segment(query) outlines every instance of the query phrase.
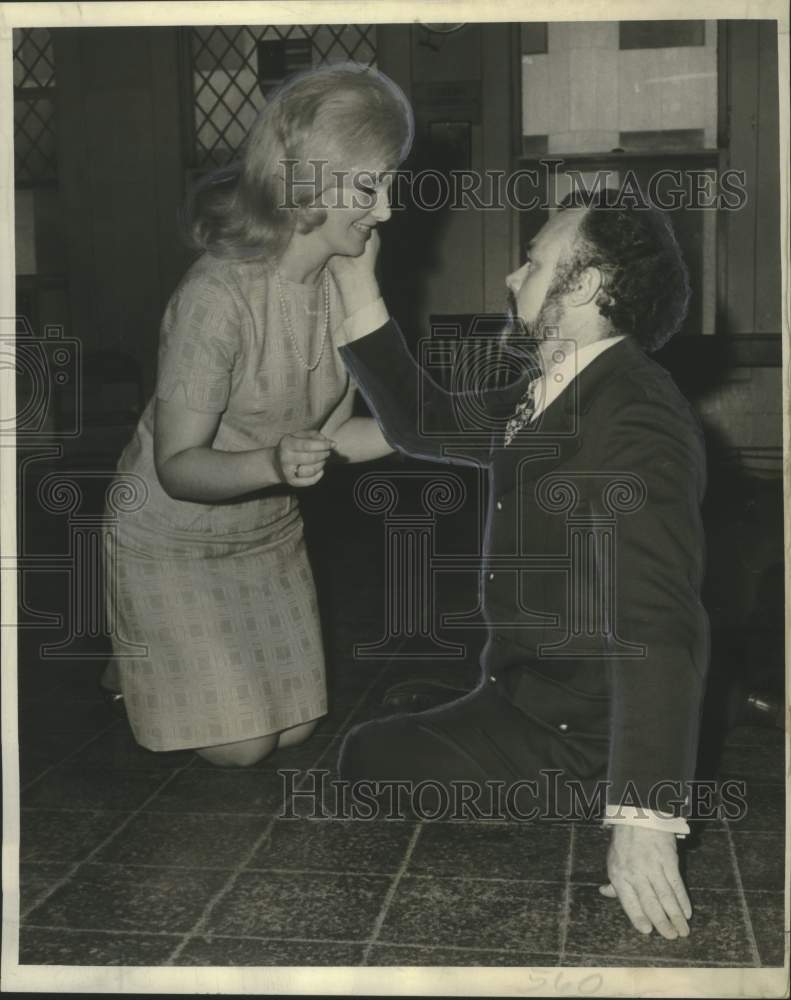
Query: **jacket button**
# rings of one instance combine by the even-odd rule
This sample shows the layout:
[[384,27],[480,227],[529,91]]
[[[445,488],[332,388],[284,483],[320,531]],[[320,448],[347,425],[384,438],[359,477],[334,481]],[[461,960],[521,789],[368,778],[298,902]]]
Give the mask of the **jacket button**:
[[567,723],[561,723],[557,726],[559,730],[564,733],[568,731],[569,727]]
[[490,572],[488,575],[488,579],[489,581],[493,581],[495,578],[495,576],[494,572]]
[[497,679],[495,675],[490,675],[489,680],[489,682],[493,684],[497,682]]
[[499,512],[501,509],[502,511],[503,505],[501,500],[497,500],[496,503],[496,508]]

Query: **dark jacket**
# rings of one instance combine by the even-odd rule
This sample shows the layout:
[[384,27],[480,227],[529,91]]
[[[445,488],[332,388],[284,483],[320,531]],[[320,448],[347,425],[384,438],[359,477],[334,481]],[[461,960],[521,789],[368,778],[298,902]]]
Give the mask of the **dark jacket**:
[[486,434],[470,429],[471,406],[434,383],[417,365],[393,321],[340,351],[393,447],[428,460],[484,464],[490,471],[490,497],[481,573],[482,606],[490,631],[481,661],[486,679],[501,684],[513,700],[554,749],[549,759],[577,778],[608,777],[610,804],[624,801],[679,812],[675,788],[665,785],[657,796],[657,783],[685,783],[694,777],[700,714],[708,661],[708,621],[700,600],[705,550],[699,509],[705,485],[705,451],[699,423],[667,372],[647,357],[632,338],[626,338],[595,358],[551,405],[506,448],[502,445],[505,421],[528,382],[486,395]]

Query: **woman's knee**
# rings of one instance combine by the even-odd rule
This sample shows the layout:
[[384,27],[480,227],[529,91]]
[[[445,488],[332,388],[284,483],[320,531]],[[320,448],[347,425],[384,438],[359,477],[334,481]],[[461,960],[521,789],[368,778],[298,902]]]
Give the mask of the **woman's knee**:
[[195,752],[204,759],[217,766],[224,767],[250,767],[266,757],[278,746],[278,734],[273,734],[263,737],[216,746],[200,748]]
[[282,731],[279,735],[278,744],[278,748],[285,748],[298,745],[304,742],[312,735],[316,728],[319,720],[315,719],[307,723],[301,724]]

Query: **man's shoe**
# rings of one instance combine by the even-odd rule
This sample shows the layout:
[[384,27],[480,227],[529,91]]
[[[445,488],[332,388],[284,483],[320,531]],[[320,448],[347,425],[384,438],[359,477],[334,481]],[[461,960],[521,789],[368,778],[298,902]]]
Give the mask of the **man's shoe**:
[[122,717],[126,716],[124,697],[121,691],[110,689],[100,682],[98,686],[99,692],[101,697],[104,702],[117,716]]
[[396,683],[386,690],[382,699],[383,705],[396,711],[422,711],[454,700],[468,693],[470,688],[438,680],[412,678]]
[[754,725],[784,729],[784,707],[782,697],[776,694],[764,691],[753,691],[747,693],[746,697],[741,706],[741,710],[738,721],[743,724]]

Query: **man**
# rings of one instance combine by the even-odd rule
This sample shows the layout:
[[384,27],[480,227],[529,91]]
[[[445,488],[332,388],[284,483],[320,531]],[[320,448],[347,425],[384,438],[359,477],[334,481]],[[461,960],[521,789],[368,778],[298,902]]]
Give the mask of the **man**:
[[[341,753],[341,776],[349,780],[513,781],[547,773],[562,776],[555,803],[568,801],[568,782],[606,789],[605,824],[612,827],[603,895],[618,899],[637,931],[673,938],[689,934],[690,903],[679,872],[676,838],[688,832],[680,791],[694,776],[700,713],[708,655],[708,622],[700,600],[704,550],[699,508],[704,488],[705,451],[697,420],[666,371],[646,356],[673,335],[685,316],[689,295],[687,273],[670,226],[656,209],[610,208],[606,191],[593,206],[566,206],[552,216],[531,244],[527,261],[506,279],[519,317],[538,342],[542,375],[527,370],[512,390],[488,393],[492,411],[502,416],[484,453],[471,447],[468,458],[488,466],[491,491],[480,585],[489,638],[482,654],[482,681],[473,693],[434,710],[362,724],[348,735]],[[413,455],[447,461],[465,461],[459,399],[441,389],[418,368],[381,299],[374,274],[378,238],[373,234],[362,258],[332,262],[348,317],[341,332],[343,357],[392,445]],[[560,573],[557,558],[576,546],[576,554]]]

